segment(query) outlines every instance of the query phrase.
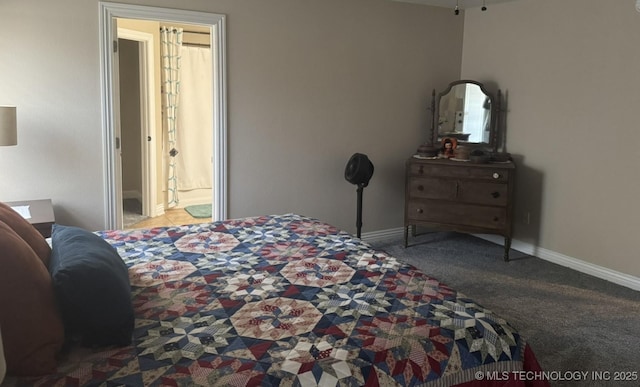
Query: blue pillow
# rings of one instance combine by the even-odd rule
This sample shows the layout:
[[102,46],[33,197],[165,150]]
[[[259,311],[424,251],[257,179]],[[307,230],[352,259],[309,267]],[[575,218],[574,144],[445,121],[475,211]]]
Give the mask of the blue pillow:
[[115,249],[103,239],[88,231],[74,227],[54,225],[52,233],[52,250],[49,268],[57,301],[61,313],[67,339],[79,339],[83,345],[90,346],[127,345],[131,343],[134,326],[134,313],[131,298],[131,290],[127,267]]

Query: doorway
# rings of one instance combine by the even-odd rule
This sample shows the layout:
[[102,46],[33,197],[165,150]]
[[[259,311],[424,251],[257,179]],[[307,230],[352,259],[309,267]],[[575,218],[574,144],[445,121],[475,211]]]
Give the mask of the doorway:
[[[225,27],[225,16],[216,14],[101,2],[100,6],[101,16],[100,22],[101,44],[101,70],[103,90],[103,118],[105,181],[105,228],[110,229],[118,229],[123,227],[123,216],[122,205],[123,201],[121,129],[119,70],[118,65],[119,55],[114,43],[119,36],[117,19],[135,19],[160,22],[205,25],[211,33],[212,63],[211,70],[212,78],[212,139],[210,147],[213,151],[212,164],[212,181],[213,189],[211,194],[212,216],[213,221],[226,219],[226,145],[226,82]],[[157,166],[155,172],[151,171],[154,151],[163,152],[160,141],[153,141],[159,134],[149,135],[145,131],[145,126],[141,124],[142,132],[141,137],[142,165],[146,159],[149,164],[142,166],[142,172],[147,174],[141,177],[143,194],[142,207],[143,214],[157,214],[157,200],[147,199],[160,185],[152,179],[158,175]],[[148,111],[149,103],[144,103],[144,98],[140,98],[141,121],[146,121],[148,130],[152,130],[153,114]],[[127,36],[138,43],[138,58],[141,62],[146,58],[145,47],[148,53],[148,40]],[[154,97],[147,95],[148,102]]]

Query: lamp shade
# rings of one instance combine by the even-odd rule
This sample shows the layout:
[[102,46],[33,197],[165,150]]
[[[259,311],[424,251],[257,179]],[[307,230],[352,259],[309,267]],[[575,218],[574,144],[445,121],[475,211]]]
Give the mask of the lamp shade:
[[17,128],[16,107],[4,106],[0,106],[0,146],[6,146],[17,145]]

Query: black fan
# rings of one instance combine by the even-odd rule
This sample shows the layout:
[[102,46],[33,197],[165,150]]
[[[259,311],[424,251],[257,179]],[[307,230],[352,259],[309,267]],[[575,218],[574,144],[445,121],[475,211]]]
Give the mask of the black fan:
[[367,186],[374,172],[374,167],[372,163],[366,155],[358,153],[356,153],[351,156],[346,166],[345,173],[345,179],[349,182],[357,186],[357,218],[356,222],[357,232],[357,237],[361,238],[362,216],[362,200],[363,188]]

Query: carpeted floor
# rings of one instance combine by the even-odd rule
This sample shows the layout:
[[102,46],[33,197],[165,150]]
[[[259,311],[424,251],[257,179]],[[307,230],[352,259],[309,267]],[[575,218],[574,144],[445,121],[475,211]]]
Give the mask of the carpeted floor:
[[142,215],[142,203],[137,199],[123,199],[123,224],[124,228],[126,228],[145,219],[149,218],[146,216]]
[[[609,371],[611,380],[607,382],[593,380],[590,373],[585,380],[576,381],[560,380],[551,383],[557,386],[640,386],[640,293],[588,275],[512,250],[510,263],[503,262],[503,247],[470,235],[452,233],[427,233],[412,239],[409,248],[405,249],[401,240],[375,242],[373,246],[417,267],[503,317],[519,330],[531,345],[544,371]],[[618,375],[634,378],[632,373],[636,372],[635,381],[629,382],[614,381],[615,372],[632,372]]]

